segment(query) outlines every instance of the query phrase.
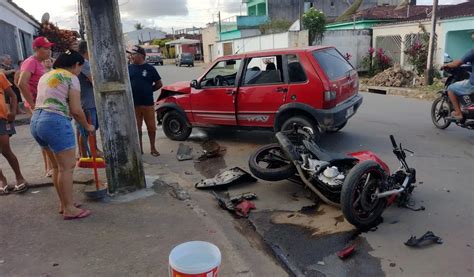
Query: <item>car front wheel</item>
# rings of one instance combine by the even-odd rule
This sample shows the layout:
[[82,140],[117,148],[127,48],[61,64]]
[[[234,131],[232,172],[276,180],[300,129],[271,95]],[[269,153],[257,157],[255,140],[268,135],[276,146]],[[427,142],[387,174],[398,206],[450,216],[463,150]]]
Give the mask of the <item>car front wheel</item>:
[[176,111],[169,111],[164,115],[162,123],[164,133],[169,139],[177,141],[183,141],[187,139],[190,135],[192,131],[192,127],[190,127],[185,117]]

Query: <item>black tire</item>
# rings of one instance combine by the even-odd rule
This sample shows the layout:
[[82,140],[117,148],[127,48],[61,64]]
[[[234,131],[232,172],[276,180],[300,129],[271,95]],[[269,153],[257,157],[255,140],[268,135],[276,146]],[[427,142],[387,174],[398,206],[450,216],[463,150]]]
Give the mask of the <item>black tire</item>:
[[278,181],[287,179],[294,176],[297,171],[293,163],[287,159],[279,144],[270,144],[259,148],[250,156],[249,161],[249,167],[252,174],[259,178],[263,180],[270,181]]
[[345,122],[341,125],[337,127],[330,129],[326,130],[327,133],[335,133],[339,131],[345,127],[347,123],[347,121]]
[[193,129],[189,125],[186,118],[176,111],[168,111],[164,116],[162,122],[163,130],[165,134],[169,139],[177,141],[183,141],[187,139],[191,133]]
[[[294,123],[300,126],[301,127],[309,127],[313,130],[314,134],[314,140],[319,142],[321,134],[318,126],[316,122],[315,121],[310,119],[305,116],[301,116],[297,115],[299,116],[293,116],[284,121],[282,125],[281,126],[280,131],[284,131],[293,130]],[[302,139],[303,139],[302,135],[288,135],[289,139],[296,145],[301,145],[302,143]]]
[[[363,161],[352,168],[345,179],[341,193],[341,209],[347,221],[361,230],[366,230],[376,225],[387,204],[386,198],[376,199],[370,198],[386,179],[386,174],[379,164],[374,161]],[[367,184],[367,178],[369,179]]]
[[432,105],[431,110],[431,115],[432,121],[435,126],[440,129],[445,129],[450,126],[451,122],[450,120],[446,120],[446,117],[450,116],[451,110],[451,108],[449,104],[444,96],[442,96],[436,99],[435,99]]

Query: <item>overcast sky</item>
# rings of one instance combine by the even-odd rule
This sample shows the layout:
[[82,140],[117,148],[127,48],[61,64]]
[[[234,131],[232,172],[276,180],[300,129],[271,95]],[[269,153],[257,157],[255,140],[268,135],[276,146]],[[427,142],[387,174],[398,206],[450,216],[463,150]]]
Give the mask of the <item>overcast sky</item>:
[[[175,29],[189,27],[204,27],[206,23],[217,20],[217,11],[221,11],[223,19],[230,16],[240,14],[241,10],[245,14],[245,5],[241,4],[242,0],[119,0],[122,18],[124,32],[131,31],[135,23],[141,23],[147,27],[153,27],[160,28],[166,31],[171,31],[171,27]],[[78,30],[77,17],[77,0],[48,0],[44,1],[32,0],[12,0],[40,21],[42,15],[47,11],[50,15],[50,21],[58,24],[62,28]],[[439,0],[441,4],[460,3],[466,0]],[[418,4],[431,4],[433,0],[418,0]]]

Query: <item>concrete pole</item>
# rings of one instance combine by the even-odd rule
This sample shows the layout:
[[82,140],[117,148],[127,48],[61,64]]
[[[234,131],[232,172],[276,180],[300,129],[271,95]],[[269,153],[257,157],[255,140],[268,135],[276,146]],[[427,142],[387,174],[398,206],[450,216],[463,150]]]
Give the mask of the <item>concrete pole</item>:
[[145,180],[133,103],[122,30],[118,0],[81,0],[89,49],[91,70],[92,73],[96,104],[100,123],[100,130],[107,166],[106,170],[109,190],[110,193],[121,193],[128,192],[145,187]]
[[431,85],[433,82],[434,69],[433,68],[433,61],[435,46],[436,28],[437,16],[438,0],[433,0],[432,14],[431,23],[431,28],[428,54],[427,65],[425,73],[425,79],[424,81],[425,85]]

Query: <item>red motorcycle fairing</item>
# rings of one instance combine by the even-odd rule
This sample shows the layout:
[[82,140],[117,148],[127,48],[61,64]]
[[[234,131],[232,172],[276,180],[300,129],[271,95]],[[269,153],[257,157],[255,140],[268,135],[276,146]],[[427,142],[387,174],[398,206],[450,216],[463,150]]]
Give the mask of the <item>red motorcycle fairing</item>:
[[388,175],[390,175],[390,170],[387,164],[380,159],[376,154],[370,151],[361,151],[357,152],[349,153],[348,155],[353,157],[359,160],[360,161],[365,161],[372,160],[378,163],[386,173]]

